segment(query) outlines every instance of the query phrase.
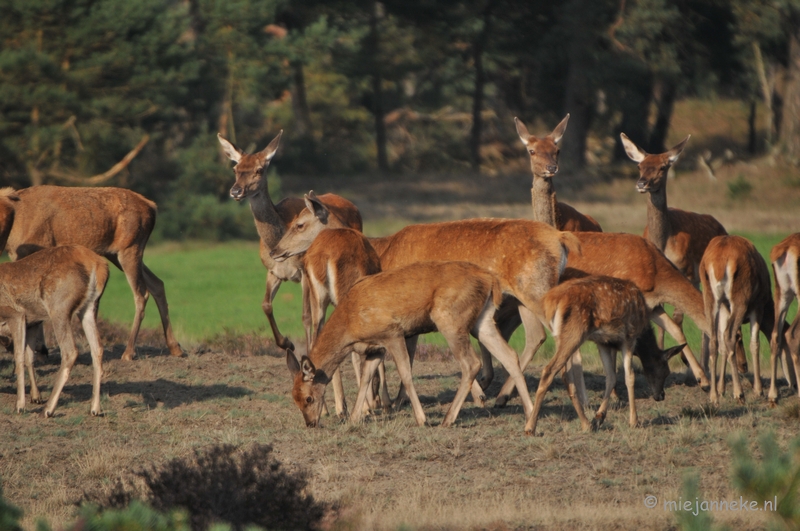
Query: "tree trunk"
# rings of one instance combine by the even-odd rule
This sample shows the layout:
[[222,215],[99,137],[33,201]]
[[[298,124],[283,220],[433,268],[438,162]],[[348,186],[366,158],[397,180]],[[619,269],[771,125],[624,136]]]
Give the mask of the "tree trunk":
[[589,71],[592,67],[591,47],[596,44],[592,17],[594,9],[591,0],[576,0],[569,3],[564,9],[568,13],[567,29],[570,34],[568,57],[569,62],[565,96],[565,111],[571,115],[569,125],[565,132],[561,147],[560,166],[567,171],[583,169],[586,164],[586,155],[587,139],[592,120],[593,88],[590,83]]
[[750,109],[748,119],[748,152],[751,154],[755,154],[758,148],[756,123],[757,115],[757,103],[754,98],[750,103]]
[[373,7],[370,14],[370,34],[369,38],[373,67],[372,83],[373,93],[373,109],[375,124],[377,156],[378,169],[382,173],[388,172],[389,166],[386,145],[386,131],[385,120],[382,97],[382,80],[380,64],[379,49],[378,19],[382,14],[382,7],[380,2],[376,2]]
[[781,125],[780,145],[783,156],[790,162],[794,164],[800,163],[800,13],[795,13],[793,18],[790,37],[787,76],[783,102]]
[[677,84],[674,80],[668,79],[664,79],[661,85],[661,93],[657,103],[657,116],[656,121],[650,135],[650,139],[648,145],[648,151],[652,153],[664,153],[667,149],[666,142],[677,93]]
[[483,12],[483,27],[480,33],[477,37],[473,47],[473,59],[475,66],[475,81],[473,97],[472,122],[472,128],[470,142],[471,165],[474,171],[479,172],[481,161],[480,151],[482,127],[482,116],[481,116],[486,78],[482,60],[488,39],[491,21],[491,13],[494,3],[490,0],[487,4]]
[[304,76],[303,64],[299,61],[294,61],[292,64],[294,87],[292,101],[293,110],[297,121],[296,132],[297,136],[303,136],[309,134],[312,130],[310,111],[308,104]]
[[[646,146],[648,142],[650,104],[653,96],[653,88],[652,77],[647,66],[643,64],[636,64],[637,74],[631,77],[636,79],[636,83],[628,82],[624,90],[624,98],[622,98],[622,117],[618,132],[623,132],[635,143],[640,146]],[[628,161],[627,156],[618,133],[615,138],[614,160],[621,161]]]

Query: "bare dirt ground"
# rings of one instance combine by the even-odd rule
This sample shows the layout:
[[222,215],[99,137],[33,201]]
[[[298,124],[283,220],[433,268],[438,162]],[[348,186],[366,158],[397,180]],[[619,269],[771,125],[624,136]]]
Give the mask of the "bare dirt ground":
[[[124,327],[107,338],[101,417],[90,417],[90,355],[82,354],[64,391],[54,419],[42,419],[43,405],[32,405],[25,414],[14,415],[13,365],[7,356],[0,358],[0,469],[5,497],[25,509],[25,529],[31,529],[38,515],[57,525],[69,521],[83,492],[111,487],[115,479],[145,465],[189,455],[194,448],[217,443],[248,444],[253,442],[273,444],[276,457],[287,466],[310,471],[310,492],[317,498],[341,505],[334,529],[672,529],[676,518],[662,503],[680,499],[683,476],[690,470],[700,474],[702,495],[706,500],[740,499],[731,486],[729,441],[740,434],[752,441],[767,429],[775,432],[782,447],[797,434],[798,399],[783,388],[780,407],[768,410],[763,398],[754,398],[746,382],[747,404],[741,405],[725,397],[718,412],[705,407],[707,396],[699,387],[687,385],[680,369],[668,378],[666,401],[657,403],[648,398],[644,378],[637,378],[637,406],[643,426],[632,430],[627,423],[627,404],[620,403],[597,433],[583,433],[561,383],[556,381],[541,413],[539,437],[524,437],[522,408],[516,399],[506,409],[480,408],[468,401],[453,429],[438,428],[458,383],[458,366],[445,350],[427,346],[415,368],[416,383],[431,426],[416,427],[409,407],[388,415],[378,413],[360,426],[325,418],[321,429],[307,429],[291,398],[285,358],[262,337],[222,338],[209,344],[195,345],[185,359],[170,358],[154,332],[145,338],[135,362],[122,362]],[[769,513],[716,512],[714,518],[743,529],[762,529],[769,520]],[[593,406],[597,406],[605,383],[598,363],[588,362],[587,381]],[[36,369],[46,394],[58,370],[58,350]],[[538,356],[535,367],[527,371],[527,384],[534,390],[544,359]],[[351,405],[355,395],[353,370],[345,363],[345,380]],[[488,396],[496,395],[505,373],[500,368]],[[655,509],[644,507],[645,496],[658,497]],[[392,391],[396,390],[398,377],[388,362]]]

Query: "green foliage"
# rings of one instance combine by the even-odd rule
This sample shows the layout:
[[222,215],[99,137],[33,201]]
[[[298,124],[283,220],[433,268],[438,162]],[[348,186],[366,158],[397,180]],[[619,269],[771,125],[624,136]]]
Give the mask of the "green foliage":
[[[163,514],[140,502],[134,500],[130,505],[122,509],[114,509],[102,510],[94,505],[86,505],[81,508],[79,516],[74,523],[65,527],[63,531],[82,531],[86,530],[97,531],[191,531],[188,517],[185,511],[176,510]],[[50,531],[51,527],[41,521],[37,527],[37,531]]]
[[163,511],[179,508],[187,512],[188,517],[173,513],[184,525],[181,529],[190,528],[194,531],[206,531],[216,522],[226,522],[238,531],[257,525],[269,529],[310,529],[320,522],[328,507],[304,493],[308,481],[304,472],[288,473],[272,455],[272,446],[255,444],[244,450],[232,445],[218,445],[195,451],[193,457],[172,460],[167,463],[138,471],[134,474],[142,479],[146,487],[143,492],[120,481],[108,496],[93,496],[105,507],[126,507],[140,494],[156,509]]
[[19,524],[19,520],[23,515],[22,510],[12,504],[5,499],[2,494],[2,486],[0,483],[0,531],[22,531],[22,528]]
[[745,178],[743,174],[739,174],[736,179],[727,183],[728,193],[728,198],[735,200],[742,200],[749,197],[753,189],[753,185]]
[[786,452],[778,446],[774,433],[768,432],[759,437],[758,448],[761,458],[757,459],[750,450],[747,438],[742,435],[731,443],[733,458],[733,481],[736,488],[741,492],[762,503],[777,500],[777,511],[770,513],[781,520],[786,529],[800,529],[800,496],[798,492],[800,485],[800,438],[794,440]]
[[176,240],[198,239],[216,241],[222,241],[232,239],[256,239],[258,236],[254,226],[251,210],[246,206],[236,203],[232,200],[220,201],[215,195],[180,195],[174,194],[160,208],[159,219],[153,234],[154,241],[165,239]]
[[692,502],[692,506],[691,510],[679,510],[675,512],[678,527],[683,531],[712,531],[713,519],[709,512],[700,510],[696,511],[694,501],[703,498],[699,486],[699,477],[697,473],[690,472],[684,476],[681,500],[688,500]]

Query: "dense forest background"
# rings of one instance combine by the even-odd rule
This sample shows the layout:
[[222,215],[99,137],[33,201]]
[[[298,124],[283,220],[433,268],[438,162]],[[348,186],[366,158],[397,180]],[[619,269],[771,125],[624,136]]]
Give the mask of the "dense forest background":
[[[279,168],[281,175],[319,175],[321,180],[362,173],[455,172],[496,172],[509,152],[520,154],[512,117],[553,125],[569,112],[571,117],[561,152],[561,169],[572,172],[599,161],[587,156],[587,140],[593,136],[617,138],[620,130],[651,153],[664,150],[675,101],[687,97],[739,99],[751,108],[749,152],[772,153],[796,164],[800,157],[800,0],[387,0],[383,2],[352,0],[0,0],[0,185],[22,187],[39,184],[124,186],[159,202],[158,238],[217,238],[248,237],[253,230],[250,209],[240,208],[227,197],[233,174],[215,139],[218,131],[248,152],[263,148],[282,128],[284,132]],[[625,156],[619,145],[609,150],[607,163]]]

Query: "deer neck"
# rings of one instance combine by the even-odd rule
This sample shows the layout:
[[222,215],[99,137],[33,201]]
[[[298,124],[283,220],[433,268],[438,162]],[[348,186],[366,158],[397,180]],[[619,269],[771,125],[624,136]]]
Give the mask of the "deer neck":
[[663,186],[660,191],[647,193],[647,218],[648,238],[657,248],[663,252],[666,247],[670,232],[670,224],[668,214],[666,191]]
[[264,179],[257,192],[250,197],[250,205],[254,218],[255,225],[260,238],[268,249],[273,249],[279,242],[285,231],[285,227],[283,222],[270,197],[266,184],[266,179]]
[[533,215],[535,221],[540,221],[556,228],[560,227],[560,221],[558,213],[556,193],[551,178],[538,177],[534,175],[531,193],[532,197]]

